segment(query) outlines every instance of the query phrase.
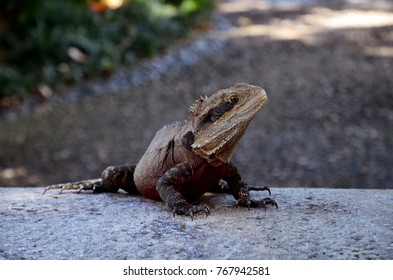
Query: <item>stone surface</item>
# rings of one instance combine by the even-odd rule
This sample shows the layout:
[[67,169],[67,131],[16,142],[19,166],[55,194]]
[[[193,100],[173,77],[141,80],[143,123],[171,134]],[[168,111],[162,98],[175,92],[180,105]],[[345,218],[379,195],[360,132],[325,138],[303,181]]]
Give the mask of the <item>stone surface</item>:
[[[217,194],[207,194],[200,199],[211,207],[212,214],[208,217],[199,214],[193,221],[188,217],[173,216],[163,203],[121,193],[113,194],[99,194],[66,192],[60,195],[55,191],[42,195],[43,188],[0,188],[0,259],[216,259],[393,259],[393,190],[327,189],[293,188],[272,188],[272,197],[278,201],[279,209],[269,207],[266,211],[262,209],[247,209],[235,207],[233,198],[229,195]],[[265,197],[263,193],[253,193],[255,197]]]

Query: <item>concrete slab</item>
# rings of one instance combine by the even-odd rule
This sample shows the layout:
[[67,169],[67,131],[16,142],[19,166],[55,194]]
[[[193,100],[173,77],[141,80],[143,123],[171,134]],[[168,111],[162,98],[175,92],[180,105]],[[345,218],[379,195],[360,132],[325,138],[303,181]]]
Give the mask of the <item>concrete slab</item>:
[[[66,192],[60,195],[55,191],[42,195],[43,188],[0,188],[0,259],[216,259],[393,259],[393,190],[278,188],[272,188],[272,197],[278,201],[279,209],[269,207],[266,211],[262,209],[245,209],[234,206],[235,201],[231,196],[222,194],[207,194],[200,200],[210,206],[212,214],[208,217],[199,214],[193,221],[188,217],[174,217],[163,203],[121,193],[113,194],[98,194]],[[264,198],[265,194],[254,193],[254,197]]]

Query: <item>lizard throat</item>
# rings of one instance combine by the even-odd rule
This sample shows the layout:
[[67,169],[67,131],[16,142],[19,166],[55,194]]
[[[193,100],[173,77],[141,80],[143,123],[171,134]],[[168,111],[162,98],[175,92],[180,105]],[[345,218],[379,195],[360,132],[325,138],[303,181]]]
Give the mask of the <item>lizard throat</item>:
[[248,126],[252,119],[252,116],[246,120],[241,120],[230,126],[223,125],[220,130],[216,130],[215,133],[208,136],[204,135],[197,135],[196,140],[192,145],[192,149],[194,153],[206,159],[211,165],[216,166],[229,162],[231,157],[234,152],[239,141],[244,134]]

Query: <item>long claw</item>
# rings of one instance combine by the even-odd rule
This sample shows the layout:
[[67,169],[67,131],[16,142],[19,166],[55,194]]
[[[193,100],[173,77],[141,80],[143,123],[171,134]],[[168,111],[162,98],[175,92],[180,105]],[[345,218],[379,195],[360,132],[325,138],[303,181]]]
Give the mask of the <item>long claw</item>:
[[249,190],[250,191],[265,191],[265,190],[269,192],[269,195],[271,195],[271,192],[269,188],[265,186],[259,186],[245,185],[241,188],[240,195],[240,196],[237,201],[237,205],[240,206],[247,207],[248,209],[257,207],[263,207],[266,211],[267,205],[272,205],[278,208],[278,206],[277,202],[269,197],[265,198],[261,200],[254,200],[250,198]]
[[186,203],[182,203],[177,205],[173,207],[173,214],[175,218],[176,214],[181,215],[190,216],[193,221],[195,214],[200,213],[198,212],[203,212],[206,214],[206,218],[209,214],[210,216],[210,210],[208,206],[204,204],[196,205],[190,205]]
[[48,191],[54,189],[62,189],[64,185],[60,184],[56,185],[51,185],[46,187],[42,194],[43,195]]
[[256,186],[248,185],[247,187],[249,191],[268,191],[269,195],[270,196],[271,196],[271,192],[269,188],[266,186]]

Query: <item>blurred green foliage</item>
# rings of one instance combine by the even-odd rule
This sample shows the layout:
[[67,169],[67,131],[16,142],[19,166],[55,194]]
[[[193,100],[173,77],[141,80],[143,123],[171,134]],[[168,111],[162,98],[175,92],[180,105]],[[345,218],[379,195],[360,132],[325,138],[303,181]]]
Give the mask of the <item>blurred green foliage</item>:
[[91,0],[52,0],[48,1],[28,0],[6,0],[0,2],[0,98],[23,93],[36,93],[41,86],[54,87],[60,84],[74,83],[94,75],[109,75],[118,66],[132,63],[137,58],[151,56],[159,52],[179,38],[185,35],[191,28],[201,26],[209,19],[214,1],[200,0],[125,0],[122,6],[116,9],[111,9],[105,6],[105,1]]

